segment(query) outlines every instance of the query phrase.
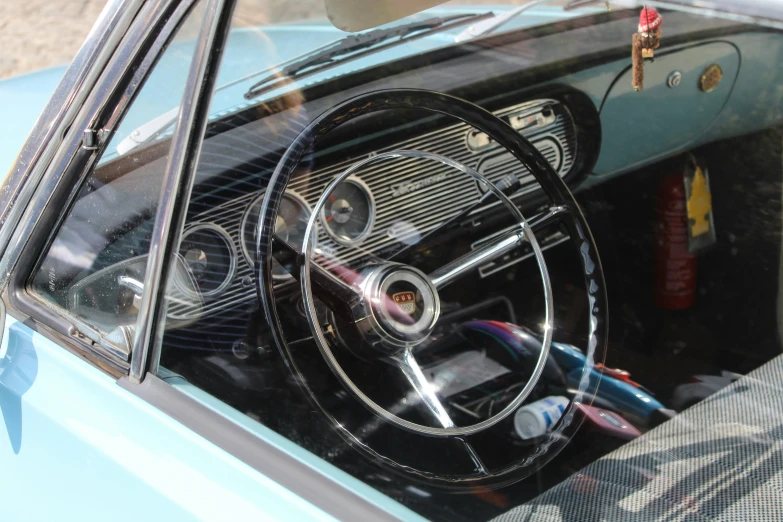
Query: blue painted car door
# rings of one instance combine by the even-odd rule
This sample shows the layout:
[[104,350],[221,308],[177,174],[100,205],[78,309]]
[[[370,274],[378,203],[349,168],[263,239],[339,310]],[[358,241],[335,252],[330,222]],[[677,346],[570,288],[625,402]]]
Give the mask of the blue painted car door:
[[155,520],[328,520],[329,516],[119,386],[114,378],[9,315],[6,322],[0,353],[0,486],[0,519],[7,521],[136,521],[147,516]]

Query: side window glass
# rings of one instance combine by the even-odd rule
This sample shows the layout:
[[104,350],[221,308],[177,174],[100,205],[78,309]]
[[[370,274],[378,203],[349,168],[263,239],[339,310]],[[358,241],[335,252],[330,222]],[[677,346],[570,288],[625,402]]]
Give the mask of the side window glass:
[[[87,332],[93,329],[102,334],[120,333],[118,328],[135,324],[146,270],[149,245],[167,159],[169,142],[166,138],[174,129],[176,117],[194,50],[195,37],[202,18],[203,10],[200,1],[186,17],[161,55],[106,148],[96,167],[87,178],[71,208],[28,283],[28,291],[33,295],[63,309],[74,319],[83,323]],[[188,281],[178,287],[187,288]]]
[[[684,448],[723,461],[736,476],[767,481],[726,423],[751,427],[753,436],[779,438],[779,427],[733,406],[753,383],[774,382],[783,357],[742,384],[741,375],[780,354],[780,157],[782,112],[770,109],[781,71],[760,65],[783,53],[783,35],[712,16],[713,10],[615,6],[529,2],[517,9],[450,3],[352,35],[340,31],[338,11],[317,12],[322,2],[239,0],[225,45],[190,191],[180,241],[172,251],[168,298],[158,312],[151,368],[181,390],[266,438],[270,429],[290,442],[285,449],[329,472],[325,462],[432,520],[505,520],[533,513],[577,513],[572,520],[593,520],[605,513],[642,513],[626,500],[650,488],[639,477]],[[661,487],[693,506],[734,509],[736,497],[716,507],[720,493],[673,480]],[[362,5],[356,14],[383,17],[394,0],[327,1],[327,5]],[[88,283],[83,296],[99,300],[107,286]],[[124,271],[110,280],[132,276],[134,260],[126,251]],[[154,173],[154,161],[136,171]],[[694,441],[692,425],[705,429]]]

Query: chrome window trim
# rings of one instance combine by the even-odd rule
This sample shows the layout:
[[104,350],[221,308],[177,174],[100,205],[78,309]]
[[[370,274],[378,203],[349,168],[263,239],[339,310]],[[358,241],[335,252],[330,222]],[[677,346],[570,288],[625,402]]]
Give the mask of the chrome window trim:
[[[44,177],[55,155],[59,151],[68,131],[100,77],[114,52],[121,42],[132,22],[144,4],[144,0],[109,0],[53,94],[34,126],[15,162],[0,185],[0,254],[7,249],[13,233],[25,209],[34,197],[35,189]],[[0,291],[7,285],[9,274],[6,259],[14,254],[2,258],[3,271],[0,277]]]
[[[163,184],[152,234],[144,289],[139,310],[128,378],[130,382],[139,383],[144,379],[148,366],[151,373],[157,372],[166,314],[166,301],[161,295],[165,287],[162,282],[167,280],[172,257],[178,248],[194,181],[202,143],[209,117],[209,107],[226,41],[231,27],[231,21],[235,0],[206,0],[206,9],[185,87],[163,179]],[[150,347],[154,347],[151,359]]]
[[[1,276],[0,287],[7,284],[6,301],[10,308],[16,309],[79,348],[92,363],[103,369],[107,364],[125,374],[130,366],[127,360],[109,356],[103,348],[79,330],[79,321],[62,309],[49,305],[27,292],[26,285],[31,272],[38,266],[43,250],[52,238],[71,203],[107,143],[105,138],[95,150],[83,147],[84,129],[105,126],[107,136],[128,107],[167,43],[196,0],[186,0],[180,3],[169,0],[138,1],[139,7],[127,27],[115,26],[117,46],[104,50],[109,56],[91,84],[70,84],[69,100],[83,100],[81,107],[74,107],[74,117],[61,123],[62,139],[41,145],[53,149],[51,158],[39,159],[38,165],[29,165],[29,170],[43,173],[38,178],[25,181],[35,189],[25,209],[19,202],[14,208],[22,217],[10,214],[17,226],[2,230],[11,235],[9,244],[0,261]],[[24,148],[31,147],[32,136]],[[93,48],[88,41],[83,48]],[[91,36],[102,31],[94,29]]]

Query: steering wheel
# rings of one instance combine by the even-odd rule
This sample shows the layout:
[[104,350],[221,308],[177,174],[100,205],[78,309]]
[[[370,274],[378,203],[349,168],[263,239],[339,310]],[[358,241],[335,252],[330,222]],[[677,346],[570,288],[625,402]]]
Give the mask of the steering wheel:
[[[565,184],[534,145],[493,114],[463,99],[430,91],[397,89],[372,92],[352,98],[326,111],[303,130],[285,152],[270,179],[260,214],[256,260],[259,299],[284,360],[332,424],[351,444],[398,471],[437,485],[499,485],[524,478],[557,454],[581,423],[575,415],[575,403],[590,402],[597,382],[588,378],[594,362],[603,362],[607,311],[604,279],[595,244],[579,206]],[[357,172],[370,165],[395,160],[419,161],[445,167],[488,190],[479,203],[497,200],[516,224],[477,242],[480,246],[429,272],[397,261],[399,253],[383,258],[364,251],[364,265],[357,269],[350,268],[315,248],[319,221],[334,189]],[[541,347],[529,376],[502,409],[478,421],[458,426],[417,359],[417,353],[432,342],[431,336],[441,316],[440,293],[453,282],[517,248],[527,242],[538,265],[544,304]],[[352,165],[332,180],[323,191],[308,220],[301,249],[274,234],[276,218],[282,196],[303,158],[333,129],[357,117],[391,109],[412,109],[450,116],[475,128],[509,152],[531,172],[549,200],[548,210],[529,222],[501,189],[475,170],[444,156],[421,151],[401,150],[379,153]],[[491,471],[471,445],[470,438],[493,428],[514,413],[531,395],[547,363],[554,330],[554,308],[552,287],[545,261],[534,231],[557,222],[563,223],[579,256],[589,303],[586,361],[576,393],[556,425],[523,457]],[[456,440],[463,444],[475,466],[469,473],[446,474],[401,464],[375,452],[357,435],[323,408],[316,393],[309,389],[294,359],[276,308],[271,260],[275,259],[299,279],[306,317],[316,346],[329,368],[346,390],[376,417],[397,428],[423,437]],[[343,342],[341,346],[362,360],[383,360],[399,371],[430,415],[424,422],[405,418],[367,394],[344,368],[334,348],[337,341],[333,331],[322,328],[323,308],[322,303],[345,324],[353,324],[358,342]],[[463,217],[474,206],[457,214]]]

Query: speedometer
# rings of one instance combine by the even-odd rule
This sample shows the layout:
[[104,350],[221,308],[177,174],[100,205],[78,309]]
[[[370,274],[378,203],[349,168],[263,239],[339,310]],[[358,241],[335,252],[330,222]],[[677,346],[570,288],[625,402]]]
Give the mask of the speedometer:
[[[311,211],[304,199],[293,191],[287,191],[281,200],[275,224],[275,232],[278,236],[296,249],[301,250],[303,244],[304,234]],[[255,262],[256,237],[260,212],[264,197],[263,192],[249,205],[243,219],[241,231],[241,243],[245,257],[250,266],[254,266]],[[273,260],[273,276],[277,278],[287,277],[289,273]]]
[[321,218],[329,235],[340,244],[355,244],[366,238],[369,234],[373,225],[375,204],[371,193],[367,185],[357,178],[348,178],[337,186],[329,195],[322,211]]

